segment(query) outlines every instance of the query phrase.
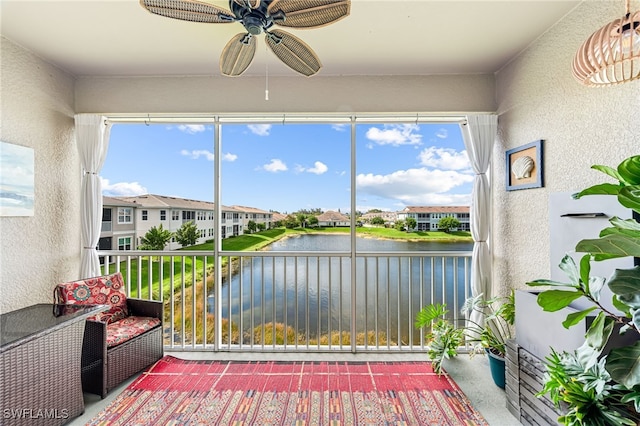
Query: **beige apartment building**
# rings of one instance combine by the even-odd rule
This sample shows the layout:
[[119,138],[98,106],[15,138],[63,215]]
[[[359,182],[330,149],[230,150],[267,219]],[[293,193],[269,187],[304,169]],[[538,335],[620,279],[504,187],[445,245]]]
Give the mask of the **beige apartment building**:
[[[212,239],[216,236],[214,221],[214,203],[205,201],[194,200],[153,194],[147,194],[131,197],[103,197],[103,215],[101,236],[99,242],[99,250],[135,250],[140,243],[142,237],[153,227],[161,226],[165,229],[175,233],[185,222],[193,221],[196,225],[199,232],[199,236],[196,243],[200,244]],[[228,237],[242,235],[249,220],[253,220],[257,223],[264,223],[268,229],[271,225],[271,213],[253,207],[237,206],[222,206],[220,228],[220,235],[223,239]],[[179,243],[172,239],[165,249],[170,250],[181,248]]]

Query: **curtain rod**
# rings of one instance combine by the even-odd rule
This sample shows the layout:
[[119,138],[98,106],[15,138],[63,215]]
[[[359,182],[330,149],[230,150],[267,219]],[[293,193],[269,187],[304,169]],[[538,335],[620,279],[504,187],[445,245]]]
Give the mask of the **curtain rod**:
[[453,123],[466,124],[466,114],[405,113],[391,114],[387,113],[341,114],[334,113],[318,114],[286,113],[284,114],[172,114],[103,114],[109,123],[175,124],[179,123],[192,124],[213,124],[217,122],[238,124],[267,123],[276,124],[299,123],[349,123],[353,121],[361,123],[387,123],[391,122],[422,123]]

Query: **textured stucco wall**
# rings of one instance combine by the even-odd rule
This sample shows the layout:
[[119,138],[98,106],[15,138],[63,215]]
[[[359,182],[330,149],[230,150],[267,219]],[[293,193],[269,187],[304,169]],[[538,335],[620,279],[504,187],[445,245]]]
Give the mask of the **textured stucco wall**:
[[103,113],[259,113],[263,112],[282,113],[323,113],[426,112],[492,112],[496,110],[494,75],[434,75],[429,76],[359,76],[327,77],[317,76],[309,79],[301,77],[279,77],[269,78],[269,100],[265,101],[265,79],[246,77],[238,78],[216,77],[126,77],[116,78],[94,77],[79,77],[76,84],[76,112]]
[[35,303],[51,302],[54,284],[76,277],[79,269],[80,243],[80,165],[74,138],[73,103],[74,80],[71,76],[52,66],[5,39],[0,38],[0,88],[1,92],[0,115],[0,141],[33,148],[35,161],[35,212],[33,217],[0,217],[0,313],[16,309]]
[[[550,193],[576,191],[608,179],[605,175],[590,169],[594,163],[615,166],[626,157],[640,153],[640,81],[604,88],[586,88],[572,78],[571,65],[575,52],[591,33],[624,13],[624,2],[600,1],[588,1],[583,3],[520,56],[497,74],[496,80],[499,118],[499,135],[493,154],[492,174],[493,198],[493,231],[492,235],[494,284],[494,290],[503,293],[510,287],[526,288],[525,282],[539,278],[549,278],[551,261],[556,265],[561,259],[549,259],[550,246],[548,203]],[[505,192],[505,151],[539,139],[544,139],[544,188]],[[632,6],[640,7],[637,1]]]

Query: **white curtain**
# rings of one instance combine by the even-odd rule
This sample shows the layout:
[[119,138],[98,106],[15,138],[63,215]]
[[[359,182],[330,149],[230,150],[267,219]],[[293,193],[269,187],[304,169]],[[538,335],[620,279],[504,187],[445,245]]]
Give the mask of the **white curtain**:
[[[489,230],[491,221],[490,213],[490,187],[486,174],[488,170],[497,133],[497,115],[471,115],[467,117],[466,131],[462,132],[466,149],[473,169],[476,174],[473,187],[470,214],[470,225],[474,244],[471,271],[472,295],[476,296],[482,293],[486,298],[490,298],[492,293],[491,282],[491,255],[488,243]],[[474,311],[471,315],[471,320],[479,324],[484,324],[484,314]]]
[[76,141],[82,165],[81,208],[81,229],[82,245],[80,275],[80,279],[92,277],[100,275],[100,269],[99,260],[96,249],[100,237],[102,214],[102,190],[99,174],[105,159],[108,147],[110,126],[106,122],[106,118],[100,115],[90,114],[76,114],[75,119]]

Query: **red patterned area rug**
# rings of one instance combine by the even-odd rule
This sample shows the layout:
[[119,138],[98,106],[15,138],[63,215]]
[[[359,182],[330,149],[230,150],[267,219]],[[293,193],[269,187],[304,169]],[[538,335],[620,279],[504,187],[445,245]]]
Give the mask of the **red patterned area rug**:
[[87,425],[332,425],[487,425],[486,421],[471,405],[466,397],[448,375],[435,375],[429,362],[260,362],[195,361],[166,356],[149,368]]

